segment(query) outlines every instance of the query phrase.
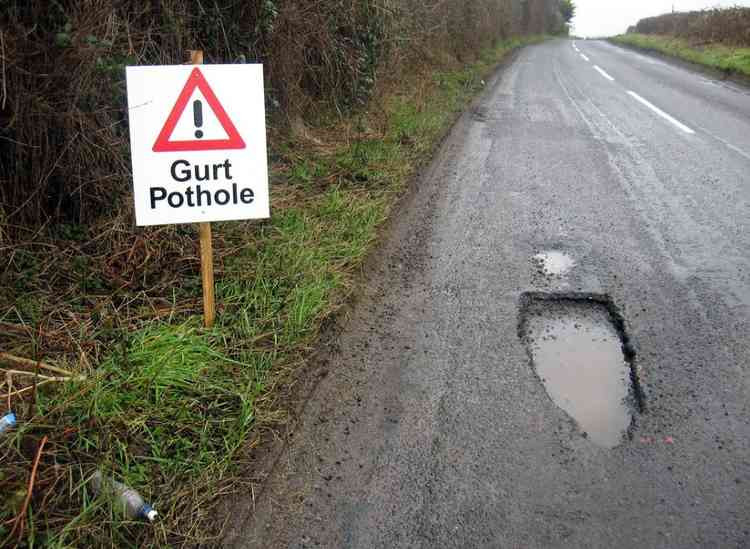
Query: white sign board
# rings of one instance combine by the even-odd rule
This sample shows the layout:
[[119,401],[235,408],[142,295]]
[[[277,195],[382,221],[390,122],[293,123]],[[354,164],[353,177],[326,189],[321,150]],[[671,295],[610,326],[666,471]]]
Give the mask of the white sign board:
[[263,79],[263,65],[239,64],[235,65],[203,65],[127,67],[127,87],[136,223],[140,225],[152,225],[266,218],[270,216]]

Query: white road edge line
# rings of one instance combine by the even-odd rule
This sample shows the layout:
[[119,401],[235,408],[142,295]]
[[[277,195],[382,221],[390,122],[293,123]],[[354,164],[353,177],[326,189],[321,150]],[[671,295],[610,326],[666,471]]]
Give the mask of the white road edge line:
[[628,94],[660,116],[673,124],[686,133],[691,134],[695,134],[695,131],[677,120],[654,105],[633,91],[628,90]]
[[586,61],[588,62],[590,61],[589,56],[588,58],[585,54],[581,53],[580,52],[581,57]]
[[602,76],[610,81],[614,81],[615,79],[597,65],[594,65],[594,67]]

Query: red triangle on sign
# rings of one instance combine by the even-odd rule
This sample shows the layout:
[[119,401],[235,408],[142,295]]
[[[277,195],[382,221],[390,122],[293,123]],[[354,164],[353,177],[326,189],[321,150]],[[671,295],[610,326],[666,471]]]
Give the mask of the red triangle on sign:
[[[242,149],[246,147],[245,143],[200,70],[196,66],[191,73],[153,147],[154,152],[198,151],[215,150]],[[202,93],[208,105],[213,111],[228,137],[227,139],[209,140],[201,140],[171,141],[170,138],[176,126],[186,107],[193,92],[197,87]]]

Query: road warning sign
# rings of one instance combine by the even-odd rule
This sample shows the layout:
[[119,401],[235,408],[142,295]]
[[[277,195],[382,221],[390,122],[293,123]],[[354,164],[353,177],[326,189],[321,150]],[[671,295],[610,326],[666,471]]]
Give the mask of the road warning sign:
[[[200,70],[197,66],[192,71],[153,147],[154,152],[218,150],[244,149],[246,145]],[[213,113],[228,137],[224,139],[220,137],[212,139],[207,137],[203,129],[203,103],[201,99],[190,100],[197,89],[202,94],[208,107]],[[195,128],[194,139],[183,141],[174,141],[170,140],[179,120],[183,117],[189,104],[192,104],[192,115]]]
[[149,225],[265,218],[269,217],[269,209],[265,115],[262,65],[237,65],[127,67],[128,104],[136,220],[138,225]]

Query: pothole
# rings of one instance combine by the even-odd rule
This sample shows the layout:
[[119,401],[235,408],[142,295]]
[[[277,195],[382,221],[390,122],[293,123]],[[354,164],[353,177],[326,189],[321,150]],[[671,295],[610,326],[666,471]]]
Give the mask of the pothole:
[[631,427],[634,413],[641,410],[643,401],[634,363],[635,357],[624,330],[624,324],[611,301],[606,296],[576,295],[525,294],[522,299],[520,335],[526,345],[536,372],[553,402],[574,419],[580,428],[593,443],[606,448],[612,448],[620,444]]
[[558,251],[544,251],[534,256],[533,260],[543,274],[547,276],[562,276],[568,273],[575,265],[575,260],[565,253]]

